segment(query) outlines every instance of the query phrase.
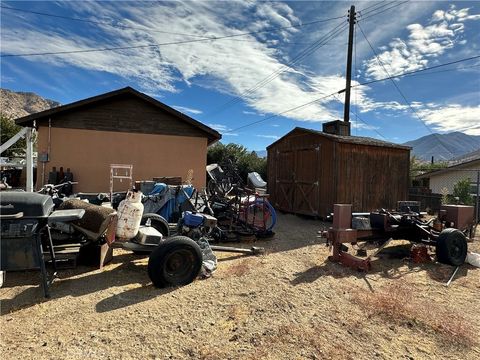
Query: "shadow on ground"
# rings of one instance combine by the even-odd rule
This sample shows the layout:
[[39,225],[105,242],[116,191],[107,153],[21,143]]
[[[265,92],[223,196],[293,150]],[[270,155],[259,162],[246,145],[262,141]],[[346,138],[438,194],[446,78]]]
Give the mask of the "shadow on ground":
[[46,301],[50,301],[68,296],[78,297],[115,287],[119,287],[131,284],[140,284],[140,285],[123,293],[115,294],[99,302],[96,307],[97,311],[102,312],[113,310],[151,299],[172,291],[172,289],[156,289],[151,283],[148,277],[146,264],[135,262],[143,257],[128,253],[114,256],[112,262],[102,270],[94,269],[92,267],[80,266],[72,270],[59,270],[58,277],[53,283],[50,289],[51,298],[46,300],[43,296],[43,290],[40,284],[40,271],[17,272],[8,273],[2,294],[9,295],[9,288],[25,285],[31,285],[11,298],[2,299],[0,311],[2,315],[33,306]]
[[[329,276],[337,279],[349,277],[354,277],[365,280],[371,291],[374,291],[370,281],[375,281],[371,275],[378,275],[383,278],[392,279],[398,279],[410,274],[418,272],[425,272],[429,278],[436,282],[446,284],[455,270],[454,266],[442,264],[433,261],[417,264],[408,259],[410,244],[402,244],[385,248],[379,256],[371,261],[372,269],[367,272],[358,271],[327,260],[321,265],[314,266],[304,271],[295,274],[295,278],[289,282],[294,286],[306,283],[312,283],[322,277]],[[469,271],[475,271],[479,269],[464,263],[459,269],[454,278],[454,281],[467,276]]]

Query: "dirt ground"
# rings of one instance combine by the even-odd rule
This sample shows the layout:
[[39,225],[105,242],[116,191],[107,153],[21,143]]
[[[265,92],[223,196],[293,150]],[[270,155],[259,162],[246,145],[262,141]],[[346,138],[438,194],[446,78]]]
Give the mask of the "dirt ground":
[[[444,286],[454,268],[434,263],[416,265],[408,260],[408,243],[392,243],[373,263],[373,270],[366,275],[326,261],[329,251],[316,237],[316,232],[323,226],[321,222],[290,215],[279,215],[275,239],[256,242],[267,249],[267,256],[248,257],[225,254],[220,255],[219,268],[212,278],[197,281],[185,287],[172,289],[157,289],[152,286],[146,271],[147,259],[117,249],[113,261],[101,271],[85,267],[61,271],[51,290],[52,299],[45,301],[38,285],[38,272],[8,273],[5,286],[0,290],[1,308],[1,359],[8,359],[333,359],[480,359],[480,270],[467,265],[462,266],[450,287]],[[480,238],[469,244],[470,250],[480,252]]]

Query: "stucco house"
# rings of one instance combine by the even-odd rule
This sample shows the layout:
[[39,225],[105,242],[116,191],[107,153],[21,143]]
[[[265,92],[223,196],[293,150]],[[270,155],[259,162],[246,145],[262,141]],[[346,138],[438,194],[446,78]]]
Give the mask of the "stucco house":
[[110,172],[110,164],[132,164],[134,180],[150,180],[154,177],[169,176],[180,176],[184,179],[191,168],[193,171],[193,185],[199,188],[204,187],[206,182],[205,173],[207,147],[222,137],[217,131],[166,105],[130,87],[124,88],[23,117],[16,120],[17,125],[35,127],[38,132],[37,149],[39,156],[36,187],[42,186],[48,180],[48,174],[53,167],[67,169],[69,167],[78,183],[73,190],[87,192],[105,192],[109,190]]
[[480,171],[480,152],[475,151],[472,156],[466,156],[461,160],[454,162],[446,168],[421,174],[416,177],[417,180],[422,180],[430,188],[432,193],[437,194],[452,194],[455,185],[461,180],[470,179],[471,185],[472,183],[471,190],[472,194],[476,194],[477,181]]

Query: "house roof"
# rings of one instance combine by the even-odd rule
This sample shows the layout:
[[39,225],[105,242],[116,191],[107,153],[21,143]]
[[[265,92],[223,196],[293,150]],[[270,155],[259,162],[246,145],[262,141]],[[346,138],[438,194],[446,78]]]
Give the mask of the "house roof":
[[295,128],[273,143],[268,146],[267,149],[271,147],[275,144],[279,142],[290,135],[295,132],[301,132],[313,134],[330,139],[337,142],[349,143],[356,144],[374,146],[394,148],[402,149],[407,150],[411,150],[411,147],[388,142],[372,138],[367,137],[351,136],[337,135],[326,133],[322,131],[304,128],[300,127],[295,127]]
[[459,161],[445,168],[431,171],[421,174],[415,177],[417,179],[430,178],[430,177],[439,175],[450,171],[459,170],[468,166],[478,164],[478,168],[480,171],[480,154],[477,150],[477,153],[473,152],[474,155],[466,157],[463,161]]
[[109,99],[127,94],[138,98],[153,105],[179,119],[195,127],[205,134],[210,144],[222,138],[221,134],[213,129],[169,106],[145,94],[138,91],[131,87],[127,87],[88,98],[60,106],[19,118],[15,120],[16,124],[23,126],[33,126],[34,121],[38,122],[49,118],[56,115],[76,110],[85,106],[90,105]]

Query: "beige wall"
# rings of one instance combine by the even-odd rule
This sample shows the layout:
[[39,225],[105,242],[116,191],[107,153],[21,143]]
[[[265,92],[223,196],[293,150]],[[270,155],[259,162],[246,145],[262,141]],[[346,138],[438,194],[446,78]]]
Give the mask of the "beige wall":
[[[80,183],[74,186],[74,192],[108,192],[110,184],[110,164],[133,164],[133,180],[150,180],[154,177],[161,176],[180,176],[185,179],[189,169],[193,169],[194,187],[201,188],[205,186],[205,172],[207,148],[207,138],[195,137],[130,133],[57,128],[51,128],[50,161],[45,166],[45,180],[48,181],[48,172],[55,166],[58,172],[61,165],[65,169],[70,168],[74,176],[74,180]],[[48,148],[48,127],[40,127],[38,131],[38,153],[46,152]],[[43,184],[42,175],[42,163],[38,161],[37,182],[37,188]],[[125,190],[128,186],[125,179],[121,184],[117,179],[114,185],[114,191]]]
[[477,172],[472,170],[480,170],[480,161],[475,161],[470,164],[459,169],[454,171],[455,170],[446,171],[439,174],[433,174],[430,178],[430,188],[434,194],[435,193],[442,194],[445,188],[447,194],[452,194],[454,187],[457,182],[465,179],[470,178],[471,182],[476,183],[477,179]]

